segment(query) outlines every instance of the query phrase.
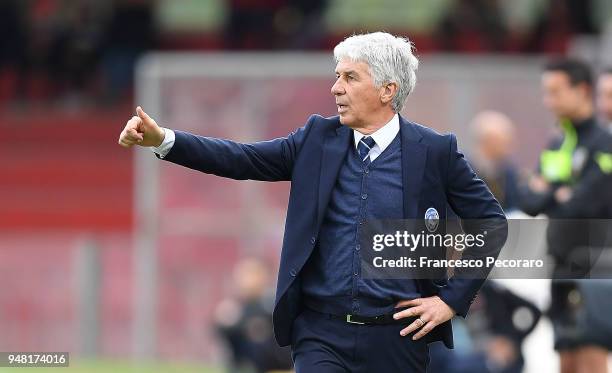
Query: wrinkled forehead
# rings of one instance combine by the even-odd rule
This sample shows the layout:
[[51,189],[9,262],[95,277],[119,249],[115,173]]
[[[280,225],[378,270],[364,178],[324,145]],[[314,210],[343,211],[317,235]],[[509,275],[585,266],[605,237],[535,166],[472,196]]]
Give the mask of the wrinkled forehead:
[[370,75],[370,68],[367,62],[349,59],[350,58],[343,58],[338,61],[335,68],[335,72],[339,74],[345,74],[351,72],[361,74],[365,74]]

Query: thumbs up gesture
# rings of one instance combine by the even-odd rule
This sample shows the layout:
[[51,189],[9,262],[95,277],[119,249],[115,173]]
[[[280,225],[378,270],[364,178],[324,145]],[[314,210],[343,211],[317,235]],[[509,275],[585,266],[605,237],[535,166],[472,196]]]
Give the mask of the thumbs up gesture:
[[147,147],[157,147],[161,144],[165,136],[164,130],[160,127],[157,124],[139,105],[136,110],[137,116],[134,116],[127,122],[125,127],[121,133],[118,141],[119,145],[128,148],[137,145]]

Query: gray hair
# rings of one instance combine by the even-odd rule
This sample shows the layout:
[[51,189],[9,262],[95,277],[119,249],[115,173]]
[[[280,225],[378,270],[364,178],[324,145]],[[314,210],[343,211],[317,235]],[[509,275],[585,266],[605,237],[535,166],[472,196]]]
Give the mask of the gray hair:
[[388,83],[393,82],[398,85],[398,90],[392,101],[392,107],[396,114],[400,112],[408,95],[412,92],[416,84],[416,72],[419,62],[417,58],[413,53],[413,45],[407,38],[397,37],[385,32],[370,33],[350,36],[338,44],[334,49],[334,58],[336,63],[343,59],[348,59],[352,61],[368,63],[375,87],[379,88]]

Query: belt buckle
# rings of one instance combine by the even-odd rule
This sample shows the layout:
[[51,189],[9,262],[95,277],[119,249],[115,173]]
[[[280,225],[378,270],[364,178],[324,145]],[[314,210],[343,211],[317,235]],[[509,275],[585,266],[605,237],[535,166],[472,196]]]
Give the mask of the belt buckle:
[[352,319],[353,315],[347,314],[346,317],[346,322],[349,323],[362,325],[366,324],[364,322],[360,322],[354,321]]

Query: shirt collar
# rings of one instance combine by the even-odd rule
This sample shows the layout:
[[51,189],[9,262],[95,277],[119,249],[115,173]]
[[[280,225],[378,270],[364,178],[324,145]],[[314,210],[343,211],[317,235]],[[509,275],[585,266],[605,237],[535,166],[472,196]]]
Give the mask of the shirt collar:
[[[397,113],[396,113],[389,122],[380,128],[370,135],[375,141],[377,146],[380,148],[381,152],[385,150],[388,145],[392,142],[397,135],[400,129],[399,124],[399,117]],[[354,135],[355,147],[357,148],[360,141],[365,135],[356,130],[353,130]]]

